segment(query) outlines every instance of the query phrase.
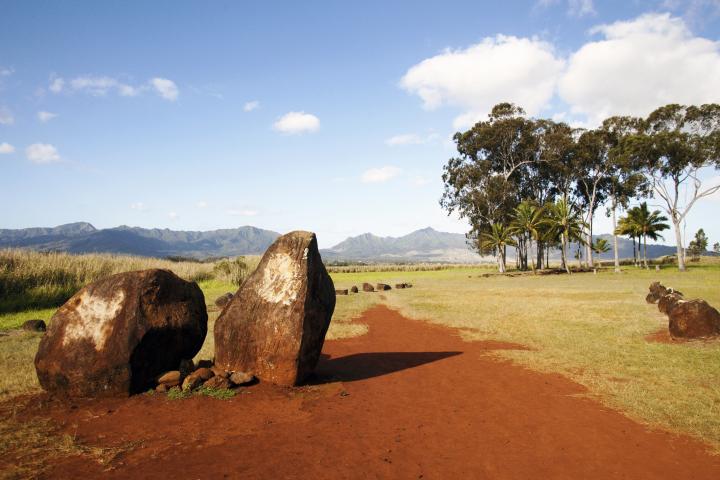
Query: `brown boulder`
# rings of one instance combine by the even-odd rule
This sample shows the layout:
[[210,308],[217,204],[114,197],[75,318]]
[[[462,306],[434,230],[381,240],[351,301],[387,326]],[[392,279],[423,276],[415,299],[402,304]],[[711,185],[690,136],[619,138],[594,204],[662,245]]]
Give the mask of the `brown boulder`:
[[375,290],[373,286],[371,284],[367,283],[363,283],[362,288],[363,291],[366,292],[374,292]]
[[396,284],[395,287],[397,289],[402,289],[406,288],[406,285],[403,283],[398,283],[400,284]]
[[229,381],[233,384],[238,386],[248,384],[254,380],[254,375],[243,372],[237,372],[233,372],[229,377]]
[[381,283],[377,283],[379,284],[376,284],[376,288],[378,291],[382,291],[389,290],[391,289],[390,285],[385,284]]
[[207,315],[203,293],[196,284],[184,280],[167,270],[151,270],[127,272],[101,279],[83,288],[59,309],[52,318],[47,332],[42,339],[34,362],[40,383],[46,391],[76,397],[115,396],[142,392],[155,385],[155,380],[160,374],[177,368],[182,358],[192,358],[201,349],[207,330]]
[[279,237],[266,252],[257,268],[246,280],[216,321],[214,332],[216,354],[215,361],[216,365],[227,370],[249,372],[263,380],[282,385],[293,385],[302,382],[314,369],[319,358],[335,305],[334,285],[323,264],[318,249],[315,233],[296,231]]
[[670,292],[670,293],[663,295],[658,302],[658,308],[661,313],[668,314],[674,308],[678,301],[682,300],[683,298],[682,294],[675,292]]
[[223,378],[227,378],[229,376],[229,372],[219,367],[214,366],[213,365],[212,370],[215,375],[215,376],[219,376]]
[[350,290],[353,293],[358,293],[359,291],[357,286],[352,286]]
[[206,381],[202,386],[215,389],[228,389],[232,386],[230,382],[227,378],[220,376],[214,376]]
[[699,338],[720,335],[720,312],[702,300],[697,299],[693,300],[679,300],[669,312],[669,330],[672,337],[679,338]]
[[39,319],[35,319],[31,320],[27,320],[21,325],[22,330],[28,331],[39,332],[45,332],[47,328],[46,324],[43,320]]
[[173,371],[169,371],[160,376],[156,381],[160,384],[164,384],[169,387],[179,385],[182,379],[181,371],[175,370]]
[[336,289],[335,291],[336,295],[348,295],[348,289]]
[[216,299],[214,303],[217,307],[222,308],[233,298],[233,293],[229,292],[222,295]]

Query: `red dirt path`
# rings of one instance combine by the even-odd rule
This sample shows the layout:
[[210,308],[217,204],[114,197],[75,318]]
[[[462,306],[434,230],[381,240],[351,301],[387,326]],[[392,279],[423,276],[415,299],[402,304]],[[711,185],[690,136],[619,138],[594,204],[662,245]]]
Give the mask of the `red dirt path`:
[[129,399],[80,402],[73,408],[52,402],[45,412],[86,445],[112,446],[141,440],[142,444],[112,461],[108,469],[84,457],[70,457],[51,466],[48,478],[216,478],[269,479],[418,478],[431,479],[610,478],[647,479],[669,478],[720,479],[720,457],[710,455],[703,444],[689,438],[647,428],[582,396],[583,388],[561,376],[537,373],[487,355],[493,350],[523,347],[493,342],[464,343],[454,330],[406,319],[381,305],[367,312],[361,320],[369,325],[369,334],[353,339],[327,342],[314,385],[289,390],[260,384],[227,401],[204,398],[171,401],[162,396],[137,396]]

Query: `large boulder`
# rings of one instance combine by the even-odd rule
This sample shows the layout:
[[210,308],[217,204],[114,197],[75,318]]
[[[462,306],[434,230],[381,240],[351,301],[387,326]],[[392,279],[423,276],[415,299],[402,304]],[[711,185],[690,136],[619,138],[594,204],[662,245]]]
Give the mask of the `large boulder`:
[[187,282],[168,270],[154,269],[122,273],[99,280],[83,288],[62,306],[51,319],[47,332],[42,338],[35,360],[35,366],[41,386],[47,391],[74,397],[85,397],[127,395],[144,391],[155,385],[156,377],[168,371],[178,369],[181,360],[194,357],[201,348],[207,332],[207,315],[203,293],[196,283]]
[[658,302],[658,308],[660,312],[665,314],[669,314],[671,310],[675,307],[680,300],[683,300],[683,295],[678,292],[670,291],[670,292],[662,296]]
[[21,326],[22,330],[36,332],[45,332],[47,328],[45,321],[38,319],[31,319],[33,320],[28,320],[24,322]]
[[653,282],[649,287],[649,292],[646,298],[646,302],[652,304],[657,303],[667,292],[668,294],[668,289],[658,282]]
[[335,305],[335,290],[334,285],[323,264],[318,249],[315,233],[296,231],[279,237],[266,252],[257,268],[245,281],[215,323],[215,365],[228,371],[239,371],[251,373],[261,380],[282,385],[300,384],[314,369],[319,358]]
[[695,299],[693,300],[679,300],[669,312],[669,330],[672,337],[679,338],[699,338],[710,337],[720,335],[720,312],[703,300]]
[[362,290],[365,292],[374,292],[375,290],[373,286],[369,283],[365,282],[362,286]]

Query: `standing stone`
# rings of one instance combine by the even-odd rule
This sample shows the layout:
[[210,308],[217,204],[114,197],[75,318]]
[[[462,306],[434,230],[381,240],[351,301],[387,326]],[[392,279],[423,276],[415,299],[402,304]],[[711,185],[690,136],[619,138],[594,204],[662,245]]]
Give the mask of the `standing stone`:
[[45,332],[47,328],[46,324],[43,320],[39,319],[35,319],[31,320],[27,320],[21,325],[22,330],[28,331],[39,332]]
[[296,231],[282,236],[268,249],[257,268],[242,285],[215,323],[215,365],[225,370],[248,372],[262,380],[282,385],[300,384],[314,369],[319,358],[335,305],[335,292],[334,285],[323,264],[318,249],[315,233]]
[[375,290],[373,286],[371,284],[367,283],[363,283],[362,288],[363,291],[366,292],[374,292]]
[[335,291],[336,295],[348,295],[348,289],[336,289]]
[[668,293],[668,289],[658,282],[653,282],[649,287],[649,292],[646,298],[646,302],[652,304],[657,303],[662,296]]
[[720,335],[720,312],[703,300],[696,299],[694,300],[679,300],[669,312],[669,330],[672,337],[677,338],[698,338],[709,337]]
[[350,290],[352,294],[353,293],[358,293],[358,291],[359,291],[357,286],[352,286]]
[[155,386],[155,380],[160,374],[177,369],[181,359],[195,356],[203,344],[207,330],[207,315],[203,293],[196,283],[187,282],[168,270],[154,269],[117,274],[97,281],[80,290],[52,316],[47,333],[42,338],[34,361],[41,387],[50,392],[76,397],[115,396],[142,392]]
[[389,290],[391,289],[390,285],[385,284],[381,283],[377,283],[376,285],[376,289],[379,291],[384,291]]

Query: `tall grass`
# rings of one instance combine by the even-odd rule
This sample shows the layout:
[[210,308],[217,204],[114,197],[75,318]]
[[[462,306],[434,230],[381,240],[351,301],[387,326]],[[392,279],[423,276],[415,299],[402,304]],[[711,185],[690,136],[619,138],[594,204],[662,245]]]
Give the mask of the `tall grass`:
[[[14,249],[0,250],[0,313],[17,312],[25,310],[57,307],[63,303],[82,287],[96,280],[121,272],[154,268],[168,269],[186,280],[199,282],[216,278],[237,282],[238,271],[216,268],[216,263],[205,263],[190,261],[174,261],[145,257],[103,254],[90,254],[76,255],[64,253],[44,253]],[[245,261],[249,271],[257,265],[257,257],[251,257]]]
[[[410,264],[396,263],[381,263],[377,264],[360,264],[338,265],[326,265],[326,268],[329,273],[354,273],[377,272],[404,272],[427,271],[456,270],[459,269],[474,269],[478,268],[478,264],[463,264],[441,263],[414,263]],[[482,265],[488,268],[493,268],[492,264]]]

